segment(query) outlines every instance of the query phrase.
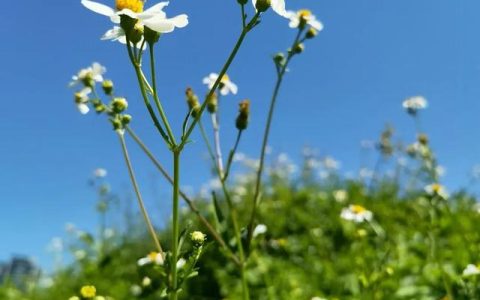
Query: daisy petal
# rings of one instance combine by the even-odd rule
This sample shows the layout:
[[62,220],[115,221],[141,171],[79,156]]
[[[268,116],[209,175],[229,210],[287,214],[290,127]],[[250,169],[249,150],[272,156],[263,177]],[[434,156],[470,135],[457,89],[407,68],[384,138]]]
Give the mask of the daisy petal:
[[188,25],[188,17],[186,14],[182,14],[177,16],[176,16],[172,18],[168,19],[169,20],[176,26],[174,27],[182,28]]
[[97,13],[103,15],[110,17],[114,15],[115,13],[115,11],[110,7],[103,4],[87,0],[82,0],[81,3],[83,5],[88,9],[92,10],[92,11]]
[[271,6],[274,11],[281,16],[286,17],[287,17],[287,12],[285,8],[285,1],[283,0],[272,0],[271,2]]
[[143,20],[144,25],[157,32],[162,33],[166,33],[171,32],[175,29],[175,24],[169,20],[168,19],[160,18],[153,17],[145,20]]

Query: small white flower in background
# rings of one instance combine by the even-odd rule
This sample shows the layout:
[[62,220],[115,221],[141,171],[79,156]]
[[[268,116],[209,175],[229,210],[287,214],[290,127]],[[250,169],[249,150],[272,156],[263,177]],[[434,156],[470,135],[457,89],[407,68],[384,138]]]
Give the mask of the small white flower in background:
[[333,158],[333,157],[328,156],[324,158],[322,162],[324,167],[327,169],[332,170],[336,170],[340,168],[341,163]]
[[[143,25],[159,33],[167,33],[171,32],[176,28],[182,28],[188,25],[188,16],[184,14],[179,15],[172,18],[167,18],[163,8],[167,6],[170,2],[160,2],[145,10],[144,9],[144,0],[115,0],[115,9],[97,2],[86,0],[82,0],[81,3],[88,9],[99,14],[109,17],[114,24],[119,24],[122,15],[138,20],[137,26],[142,26]],[[127,40],[118,36],[117,36],[116,40],[123,42]]]
[[[283,0],[271,0],[270,5],[270,6],[274,12],[283,17],[288,18],[288,16],[287,12],[285,8],[285,1]],[[257,0],[252,0],[253,5],[256,10],[257,10]]]
[[304,22],[315,29],[319,31],[323,30],[323,24],[319,21],[316,19],[315,15],[313,15],[311,11],[306,9],[303,9],[296,12],[292,11],[288,11],[285,16],[290,19],[289,27],[292,28],[298,28],[302,22]]
[[76,93],[75,94],[75,103],[80,113],[84,115],[88,113],[90,109],[88,105],[89,99],[89,94],[90,94],[92,90],[88,87],[84,87],[83,89]]
[[65,226],[65,230],[66,232],[72,234],[70,233],[75,233],[77,229],[76,228],[75,224],[71,223],[66,223]]
[[186,263],[186,260],[182,258],[181,258],[177,261],[176,268],[179,269],[180,269],[184,267]]
[[407,112],[411,114],[415,114],[418,110],[424,109],[428,106],[428,102],[427,101],[424,97],[420,96],[416,96],[408,98],[407,99],[403,101],[403,106],[407,111]]
[[62,252],[64,248],[63,244],[63,240],[59,237],[53,237],[48,246],[48,250],[51,252]]
[[69,300],[79,300],[81,299],[77,296],[73,296],[68,299]]
[[94,177],[98,178],[102,178],[107,176],[107,170],[103,168],[98,168],[96,169],[95,169],[93,173]]
[[[230,93],[235,94],[233,95],[237,94],[238,90],[238,89],[237,85],[232,82],[227,74],[225,74],[220,81],[218,88],[220,90],[220,94],[224,96],[228,95]],[[208,76],[203,79],[203,84],[207,85],[209,89],[212,89],[219,75],[215,73],[210,73]]]
[[73,254],[75,258],[75,259],[79,260],[83,260],[87,255],[86,251],[82,250],[77,250],[73,252]]
[[446,191],[445,187],[437,183],[433,183],[433,184],[428,185],[424,188],[426,193],[430,195],[431,196],[438,196],[444,199],[447,199],[449,196],[448,192]]
[[145,287],[149,286],[151,283],[151,279],[148,277],[144,277],[142,281],[142,285]]
[[131,294],[134,296],[139,296],[142,292],[142,288],[138,285],[132,285],[130,289]]
[[473,205],[473,210],[480,214],[480,202],[478,202]]
[[266,233],[268,228],[267,227],[265,224],[258,224],[255,228],[253,232],[253,237],[255,237],[259,235],[264,234]]
[[74,86],[78,84],[84,84],[86,80],[92,80],[95,82],[101,82],[104,80],[103,75],[106,71],[106,68],[95,61],[92,65],[86,68],[80,70],[77,74],[77,75],[72,76],[72,80],[69,85],[70,87]]
[[479,275],[480,273],[480,271],[479,267],[473,264],[468,264],[466,268],[463,271],[462,275],[465,276],[470,276]]
[[54,281],[51,277],[45,276],[44,276],[40,278],[38,284],[41,288],[49,288],[53,286],[54,285]]
[[140,266],[143,266],[149,264],[154,263],[158,265],[162,265],[164,264],[164,260],[162,255],[160,253],[156,252],[152,252],[147,255],[147,256],[142,258],[138,260],[137,264]]
[[105,300],[107,299],[103,296],[96,296],[95,295],[94,300]]
[[443,177],[446,173],[446,168],[442,166],[441,167],[440,165],[436,167],[435,170],[436,174],[440,177]]
[[342,209],[341,214],[341,218],[358,223],[360,223],[366,221],[371,221],[373,217],[373,213],[362,206],[360,205],[349,205],[349,207],[347,208]]
[[346,190],[335,190],[334,192],[333,190],[333,195],[336,202],[341,203],[345,202],[347,200],[348,194]]
[[373,171],[367,168],[361,168],[359,172],[359,175],[361,179],[369,179],[373,177]]
[[233,161],[236,162],[242,161],[246,159],[246,155],[245,154],[241,152],[238,152],[234,154]]
[[106,228],[104,232],[104,236],[106,239],[110,239],[110,238],[114,237],[115,233],[115,230],[111,228]]

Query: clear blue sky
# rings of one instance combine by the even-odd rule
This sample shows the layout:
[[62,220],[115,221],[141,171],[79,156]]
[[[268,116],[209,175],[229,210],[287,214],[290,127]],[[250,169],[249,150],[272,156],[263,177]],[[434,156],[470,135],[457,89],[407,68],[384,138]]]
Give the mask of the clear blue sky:
[[[480,2],[476,0],[328,1],[286,0],[289,9],[311,8],[326,27],[317,38],[306,45],[306,52],[294,61],[282,90],[270,144],[277,150],[298,154],[304,145],[310,145],[341,160],[344,172],[358,168],[359,140],[376,138],[386,122],[391,122],[404,140],[411,141],[414,127],[400,105],[404,98],[418,94],[424,95],[431,104],[422,119],[441,161],[448,171],[445,181],[450,188],[464,186],[471,166],[480,160],[480,143],[478,138],[480,99],[480,44],[478,35]],[[149,143],[163,161],[170,161],[169,154],[151,127],[137,92],[133,74],[123,46],[98,39],[111,26],[108,20],[83,8],[77,0],[50,0],[46,1],[13,1],[1,13],[3,25],[0,29],[2,65],[0,71],[1,100],[0,119],[0,193],[1,197],[0,224],[1,231],[0,260],[17,253],[35,256],[44,266],[50,263],[44,248],[52,236],[62,235],[65,222],[72,222],[83,228],[93,228],[97,219],[94,210],[94,193],[87,187],[86,180],[94,168],[101,166],[109,170],[109,179],[117,192],[125,191],[128,181],[118,142],[105,120],[92,114],[81,116],[72,103],[72,91],[66,88],[70,75],[95,60],[107,66],[109,78],[115,81],[119,93],[128,98],[134,119],[132,124]],[[190,26],[162,37],[158,49],[159,88],[165,106],[178,130],[185,111],[184,88],[191,85],[200,95],[206,91],[200,80],[210,72],[219,70],[239,32],[239,12],[234,0],[185,1],[173,0],[166,11],[170,16],[186,12],[190,18]],[[238,101],[245,97],[252,100],[252,122],[241,143],[242,151],[255,156],[259,150],[258,132],[264,125],[264,118],[274,79],[274,69],[268,56],[289,46],[294,34],[287,21],[270,12],[265,15],[261,25],[250,34],[228,75],[239,85],[239,95],[224,100],[225,118],[235,117]],[[132,144],[131,151],[144,190],[158,223],[169,213],[169,186],[157,177],[152,180],[153,169]],[[206,162],[197,160],[205,152],[200,142],[190,146],[183,157],[183,184],[197,186],[206,180]],[[232,122],[224,124],[222,131],[234,132]],[[154,189],[161,199],[151,197]],[[225,146],[233,141],[226,137]]]

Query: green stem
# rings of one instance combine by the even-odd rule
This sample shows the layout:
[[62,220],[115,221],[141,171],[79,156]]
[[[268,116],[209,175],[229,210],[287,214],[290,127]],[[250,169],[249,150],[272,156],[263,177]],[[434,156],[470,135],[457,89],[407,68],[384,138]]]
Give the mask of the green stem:
[[273,118],[275,106],[284,75],[292,58],[296,54],[293,50],[296,45],[300,40],[303,29],[299,29],[292,46],[289,51],[285,62],[282,67],[277,74],[277,80],[274,89],[269,108],[268,116],[263,138],[260,157],[260,162],[259,167],[257,171],[256,178],[255,190],[253,200],[253,206],[248,226],[247,241],[247,249],[249,248],[251,241],[253,237],[253,233],[257,209],[260,198],[261,183],[265,160],[267,145],[270,132],[270,129]]
[[239,144],[243,130],[238,130],[236,141],[232,150],[230,151],[224,176],[221,180],[226,181],[228,178],[229,173],[233,162],[234,156],[236,152],[239,145]]
[[[223,77],[226,73],[238,52],[247,34],[253,27],[256,23],[261,13],[257,12],[252,19],[248,24],[242,31],[235,45],[226,62],[222,68],[217,79],[207,95],[204,99],[209,99],[217,89]],[[198,122],[198,121],[201,116],[207,105],[207,101],[203,101],[201,108],[197,116],[187,130],[178,148],[181,149],[184,147]]]
[[166,128],[169,137],[171,142],[175,145],[176,145],[176,140],[170,125],[163,108],[160,101],[157,90],[156,77],[155,63],[154,50],[154,45],[149,43],[150,61],[152,84],[154,101],[156,105],[161,118]]
[[222,150],[221,152],[220,131],[220,120],[218,112],[211,115],[214,134],[215,154],[216,162],[220,175],[220,180],[222,180],[224,175],[223,161]]
[[178,288],[177,267],[178,255],[179,225],[179,196],[180,174],[180,151],[175,150],[173,153],[174,168],[173,185],[173,218],[172,241],[172,250],[171,271],[172,285],[171,300],[176,300],[178,297]]
[[129,156],[125,141],[124,134],[119,132],[119,137],[122,148],[122,150],[132,184],[137,198],[140,209],[145,221],[148,228],[150,234],[159,253],[163,255],[163,250],[157,236],[146,209],[145,205],[138,186],[137,182]]

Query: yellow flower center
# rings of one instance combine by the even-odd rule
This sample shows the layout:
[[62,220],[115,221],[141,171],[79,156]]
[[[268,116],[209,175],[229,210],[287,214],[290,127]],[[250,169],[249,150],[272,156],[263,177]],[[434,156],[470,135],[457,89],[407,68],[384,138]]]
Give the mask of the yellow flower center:
[[438,194],[441,190],[442,188],[443,187],[439,184],[433,184],[432,187],[433,192]]
[[158,253],[156,252],[150,252],[148,255],[148,256],[151,261],[155,261],[157,257]]
[[123,10],[124,9],[128,9],[136,13],[140,13],[143,12],[144,1],[140,0],[115,0],[116,9],[119,11]]
[[362,207],[364,206],[356,205],[352,205],[351,208],[352,212],[356,214],[358,214],[362,213],[366,211],[366,208]]
[[307,18],[311,16],[312,14],[311,10],[303,9],[298,11],[298,14],[300,18]]
[[96,295],[96,288],[93,286],[89,285],[87,286],[83,286],[80,291],[80,293],[83,298],[94,298]]
[[230,79],[228,75],[226,74],[224,74],[221,80],[221,83],[226,84],[228,82],[230,82]]

